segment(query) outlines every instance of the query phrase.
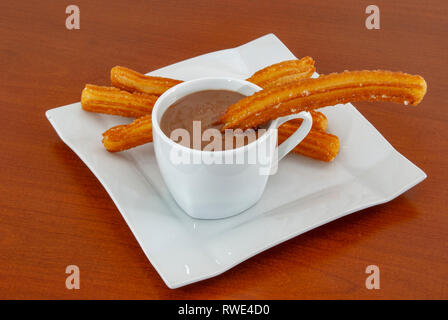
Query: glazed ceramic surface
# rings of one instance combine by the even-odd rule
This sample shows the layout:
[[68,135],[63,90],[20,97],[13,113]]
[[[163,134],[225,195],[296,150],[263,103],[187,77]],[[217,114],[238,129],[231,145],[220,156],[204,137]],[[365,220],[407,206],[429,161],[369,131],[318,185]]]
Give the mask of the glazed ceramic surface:
[[[308,112],[303,112],[286,116],[271,122],[265,133],[248,145],[234,149],[219,151],[204,151],[191,149],[176,143],[163,133],[160,127],[160,122],[164,113],[171,105],[180,99],[195,92],[207,90],[224,90],[238,92],[248,97],[262,88],[243,80],[224,77],[218,78],[211,78],[207,77],[184,82],[166,91],[157,101],[153,109],[152,116],[154,148],[157,162],[164,181],[177,203],[186,213],[195,218],[204,219],[213,219],[226,218],[242,212],[255,204],[261,197],[265,188],[268,177],[276,172],[278,168],[278,161],[302,141],[311,129],[312,119]],[[304,119],[299,129],[277,148],[277,129],[283,122],[298,118]],[[182,139],[193,140],[189,134]],[[200,135],[196,135],[196,139],[202,139]]]

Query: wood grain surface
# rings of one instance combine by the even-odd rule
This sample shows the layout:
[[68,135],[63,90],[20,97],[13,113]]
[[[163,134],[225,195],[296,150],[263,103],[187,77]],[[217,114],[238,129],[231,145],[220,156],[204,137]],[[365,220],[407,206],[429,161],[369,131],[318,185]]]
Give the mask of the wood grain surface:
[[[109,299],[113,298],[162,299],[315,299],[357,299],[448,298],[448,206],[447,123],[448,1],[373,1],[381,9],[381,30],[367,30],[365,26],[365,8],[371,1],[131,1],[5,1],[0,2],[0,63],[1,67],[0,116],[0,299]],[[390,142],[395,148],[427,173],[428,179],[391,202],[361,211],[304,234],[254,257],[218,277],[175,290],[168,289],[147,259],[107,193],[86,166],[58,137],[43,114],[48,109],[78,101],[84,83],[108,84],[109,69],[115,65],[124,65],[142,72],[147,72],[181,60],[216,50],[237,46],[271,32],[276,34],[298,57],[309,55],[316,58],[318,73],[376,68],[406,71],[424,76],[430,89],[420,107],[407,107],[384,103],[356,103],[357,107]],[[65,289],[65,267],[71,264],[79,265],[81,272],[81,290]],[[373,263],[381,269],[381,290],[365,289],[365,268]],[[81,12],[81,30],[67,30],[65,9],[68,4],[77,4]]]

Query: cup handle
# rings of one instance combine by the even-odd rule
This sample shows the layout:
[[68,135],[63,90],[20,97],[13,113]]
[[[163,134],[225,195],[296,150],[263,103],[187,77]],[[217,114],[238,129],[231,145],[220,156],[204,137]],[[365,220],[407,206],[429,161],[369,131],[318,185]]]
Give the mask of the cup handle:
[[284,123],[290,120],[299,118],[303,119],[303,121],[299,128],[287,139],[282,143],[278,147],[278,161],[279,161],[300,143],[308,134],[311,129],[313,121],[311,116],[309,112],[303,111],[297,114],[293,114],[276,119],[273,128],[277,129]]

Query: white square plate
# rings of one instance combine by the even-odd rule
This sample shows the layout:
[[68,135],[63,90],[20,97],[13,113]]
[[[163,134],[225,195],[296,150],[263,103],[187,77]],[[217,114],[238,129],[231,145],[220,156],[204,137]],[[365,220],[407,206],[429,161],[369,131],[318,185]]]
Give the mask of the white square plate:
[[[270,177],[264,195],[258,204],[241,214],[227,219],[208,221],[191,219],[175,203],[163,182],[156,163],[152,143],[125,152],[114,154],[106,152],[101,142],[101,134],[110,127],[132,121],[121,117],[89,113],[82,110],[79,102],[47,111],[46,116],[60,137],[84,162],[100,181],[114,202],[148,258],[169,288],[175,288],[218,275],[247,259],[271,247],[314,228],[356,211],[391,200],[426,178],[425,173],[395,150],[385,139],[351,104],[339,105],[322,109],[329,121],[328,131],[339,136],[341,144],[340,153],[332,163],[324,163],[296,155],[289,155],[281,161],[278,172]],[[227,76],[244,79],[256,71],[271,64],[295,57],[275,35],[269,34],[239,47],[207,54],[171,65],[149,74],[186,80],[207,76]]]

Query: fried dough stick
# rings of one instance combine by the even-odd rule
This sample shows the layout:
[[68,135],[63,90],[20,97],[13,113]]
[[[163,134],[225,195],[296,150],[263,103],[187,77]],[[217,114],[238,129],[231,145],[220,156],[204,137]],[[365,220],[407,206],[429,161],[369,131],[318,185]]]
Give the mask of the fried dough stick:
[[168,78],[149,76],[144,75],[136,71],[120,66],[116,66],[111,69],[111,82],[114,87],[131,92],[141,92],[149,94],[160,95],[170,88],[182,82],[183,81]]
[[[326,117],[323,113],[316,111],[312,110],[310,111],[309,111],[311,116],[312,116],[313,121],[312,125],[312,129],[325,132],[328,126],[328,121]],[[279,127],[279,131],[280,130],[285,127],[294,127],[293,131],[294,131],[300,126],[303,121],[302,119],[293,119],[283,124]]]
[[420,76],[407,74],[399,72],[381,71],[354,71],[324,75],[316,79],[304,79],[282,86],[260,91],[241,100],[228,108],[226,112],[220,119],[223,124],[222,130],[240,128],[244,129],[253,128],[276,118],[306,110],[355,101],[388,101],[398,103],[416,105],[421,101],[426,92],[426,81]]
[[255,73],[249,78],[246,80],[266,89],[280,85],[284,85],[298,80],[311,77],[315,71],[314,60],[310,57],[306,56],[299,60],[289,60],[274,64],[260,70]]
[[103,133],[103,144],[106,149],[111,152],[116,152],[126,150],[143,144],[148,143],[153,141],[152,130],[152,125],[151,114],[148,115],[135,120],[131,123],[126,125],[119,125],[111,128]]
[[101,113],[138,118],[151,113],[154,104],[158,97],[157,96],[141,93],[132,93],[114,88],[87,84],[83,90],[81,96],[81,104],[83,109],[87,111]]
[[[312,128],[304,140],[291,151],[317,160],[328,162],[332,161],[337,155],[339,151],[339,140],[337,136],[330,134],[318,129]],[[278,143],[280,144],[283,142],[296,131],[298,127],[293,124],[286,123],[280,127],[278,131]]]

